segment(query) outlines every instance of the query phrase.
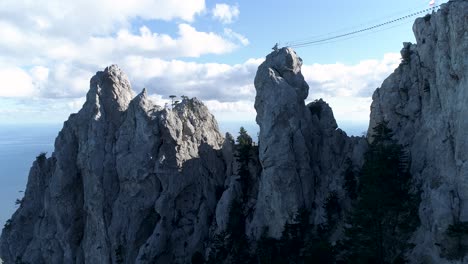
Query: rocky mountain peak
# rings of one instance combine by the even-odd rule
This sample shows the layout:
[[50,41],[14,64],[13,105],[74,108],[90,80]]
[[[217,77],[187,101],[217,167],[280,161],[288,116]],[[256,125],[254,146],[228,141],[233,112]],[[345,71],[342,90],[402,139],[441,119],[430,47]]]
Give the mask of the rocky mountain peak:
[[122,114],[127,108],[134,95],[134,94],[127,76],[117,65],[112,65],[105,68],[105,70],[97,72],[96,75],[91,78],[90,83],[90,89],[86,97],[86,101],[83,110],[88,112],[98,118],[104,115],[113,123],[118,123]]
[[[270,261],[274,252],[291,252],[278,250],[292,237],[279,240],[287,230],[291,234],[299,224],[307,229],[303,247],[298,249],[292,240],[298,258],[302,257],[305,249],[314,261],[325,254],[335,254],[336,245],[349,244],[346,238],[347,218],[357,211],[355,204],[359,203],[364,175],[361,171],[372,155],[365,155],[375,126],[383,124],[392,130],[393,140],[401,147],[405,174],[418,198],[413,211],[404,214],[415,214],[417,229],[409,229],[404,239],[398,237],[389,244],[381,243],[382,251],[371,252],[365,248],[364,257],[376,252],[390,251],[388,262],[393,263],[407,258],[410,263],[467,263],[468,189],[468,82],[468,55],[467,27],[468,1],[453,0],[441,6],[439,11],[416,20],[413,28],[418,44],[404,43],[401,64],[373,94],[368,138],[347,136],[338,126],[330,106],[322,98],[305,105],[309,89],[301,72],[302,60],[292,48],[281,48],[270,53],[259,67],[255,78],[257,122],[260,128],[258,145],[234,143],[234,138],[227,134],[226,139],[220,134],[216,120],[200,100],[186,97],[171,107],[160,107],[152,102],[145,89],[135,97],[125,74],[115,64],[97,73],[91,80],[86,103],[78,113],[71,115],[56,139],[54,152],[50,158],[40,155],[31,168],[25,195],[18,209],[4,228],[0,240],[0,255],[6,263],[142,263],[189,263],[193,261],[212,263],[250,263],[242,259],[253,252],[266,253]],[[271,246],[268,251],[255,251],[255,247],[263,243]],[[415,246],[397,250],[398,243],[405,246],[410,243]],[[390,224],[389,234],[399,228]],[[374,183],[380,176],[368,175]],[[298,212],[305,223],[297,223]],[[338,259],[350,252],[338,252]],[[255,255],[250,259],[255,262],[262,257]]]
[[140,109],[146,113],[148,113],[148,114],[152,112],[161,110],[163,108],[153,103],[149,97],[148,97],[146,88],[143,88],[141,92],[129,103],[129,110],[132,106],[133,105],[137,105],[139,109]]
[[[255,108],[257,112],[256,121],[260,127],[259,142],[259,158],[262,168],[256,207],[252,221],[249,225],[250,231],[253,235],[258,237],[264,229],[268,230],[268,235],[277,238],[281,236],[285,224],[291,221],[298,211],[304,209],[309,211],[314,222],[318,224],[323,222],[322,210],[313,204],[321,204],[331,190],[343,192],[343,188],[339,186],[343,179],[341,174],[344,169],[346,158],[352,159],[356,164],[360,164],[360,157],[366,147],[363,140],[350,140],[342,130],[337,130],[337,125],[330,107],[323,100],[319,100],[306,106],[304,101],[308,95],[309,87],[301,73],[302,59],[290,48],[281,48],[270,53],[259,67],[255,79],[256,96],[255,101]],[[350,157],[348,153],[355,151],[356,155]]]
[[[293,93],[287,96],[289,97],[293,96],[291,99],[298,102],[305,100],[308,95],[309,86],[305,81],[301,72],[302,60],[292,48],[285,47],[274,51],[267,55],[265,60],[259,68],[254,82],[257,90],[268,86],[261,82],[268,81],[272,81],[279,84],[282,83],[282,86],[287,85],[293,88]],[[270,75],[273,78],[263,78]]]
[[319,121],[320,121],[321,127],[327,128],[333,130],[337,129],[339,127],[338,126],[331,107],[321,98],[319,99],[314,101],[308,104],[307,106],[310,110],[313,116],[316,116]]
[[135,97],[127,77],[115,64],[92,76],[86,102],[79,112],[70,116],[56,140],[54,152],[50,158],[35,162],[31,172],[24,202],[12,218],[12,225],[3,231],[0,241],[0,255],[6,262],[35,263],[123,263],[187,263],[195,251],[202,250],[216,206],[216,189],[224,183],[225,174],[220,149],[224,140],[218,129],[217,122],[200,100],[186,98],[172,108],[162,108],[151,101],[145,89]]

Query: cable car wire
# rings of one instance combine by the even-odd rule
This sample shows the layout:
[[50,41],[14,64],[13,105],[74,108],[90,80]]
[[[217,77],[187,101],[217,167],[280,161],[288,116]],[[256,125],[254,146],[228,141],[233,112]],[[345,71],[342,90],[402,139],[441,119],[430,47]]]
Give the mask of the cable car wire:
[[416,12],[391,20],[378,24],[365,28],[329,37],[320,39],[300,42],[296,42],[293,44],[287,45],[287,47],[297,48],[302,47],[310,46],[318,43],[327,42],[332,40],[339,39],[357,34],[364,32],[369,31],[389,25],[398,22],[405,20],[418,15],[424,14],[428,12],[436,10],[441,5],[439,5]]

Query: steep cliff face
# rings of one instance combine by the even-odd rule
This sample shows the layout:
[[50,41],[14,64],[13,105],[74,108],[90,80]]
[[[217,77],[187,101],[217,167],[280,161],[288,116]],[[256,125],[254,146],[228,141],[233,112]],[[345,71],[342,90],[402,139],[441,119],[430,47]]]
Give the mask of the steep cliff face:
[[110,66],[103,72],[98,72],[91,80],[91,87],[82,110],[71,116],[65,124],[55,143],[55,151],[50,158],[40,157],[33,165],[29,178],[27,190],[21,206],[13,216],[9,227],[4,229],[1,239],[1,251],[4,261],[12,263],[18,260],[28,263],[187,263],[194,252],[202,249],[216,205],[215,188],[223,185],[225,177],[225,167],[220,150],[224,138],[219,134],[216,122],[205,106],[196,99],[185,99],[172,110],[159,108],[151,102],[144,91],[132,100],[133,94],[126,76],[115,66]]
[[360,166],[367,143],[361,138],[348,138],[344,132],[338,129],[330,107],[322,99],[306,106],[304,102],[308,95],[309,88],[301,73],[302,60],[296,55],[295,51],[289,48],[283,48],[272,52],[267,56],[265,62],[259,67],[255,80],[255,85],[257,93],[255,103],[257,114],[256,120],[260,127],[259,144],[259,157],[263,171],[260,178],[259,191],[253,219],[249,226],[252,234],[257,237],[268,229],[268,235],[276,238],[280,237],[285,223],[290,222],[300,209],[304,208],[311,212],[311,216],[315,224],[323,223],[325,215],[322,206],[330,192],[337,192],[341,200],[347,198],[344,189],[344,173],[349,159],[353,165]]
[[443,5],[436,14],[417,19],[413,27],[417,44],[405,43],[401,52],[403,61],[393,74],[386,79],[380,88],[375,91],[373,98],[370,129],[379,122],[388,121],[395,134],[395,138],[411,152],[411,172],[422,190],[422,200],[419,211],[421,225],[414,236],[415,250],[410,254],[414,263],[445,263],[449,257],[452,245],[447,242],[447,229],[450,224],[468,221],[468,79],[468,1],[452,1]]
[[448,249],[444,241],[447,235],[446,231],[450,224],[468,221],[468,164],[467,160],[468,134],[468,123],[466,118],[468,95],[468,84],[466,75],[468,71],[468,32],[468,22],[467,18],[468,6],[467,1],[459,1],[448,5],[444,5],[436,15],[418,19],[413,28],[418,44],[405,44],[402,53],[405,59],[396,71],[383,83],[382,87],[374,93],[371,118],[371,125],[383,120],[388,121],[400,143],[407,144],[412,156],[411,171],[414,177],[418,179],[422,189],[422,202],[420,208],[420,216],[422,224],[415,236],[416,249],[413,256],[426,258],[428,263],[442,263],[440,255],[444,256]]
[[[229,135],[224,139],[208,109],[197,99],[184,99],[172,109],[164,109],[152,103],[144,90],[135,97],[125,74],[116,66],[110,66],[92,78],[86,102],[79,112],[70,116],[56,140],[53,156],[39,155],[31,168],[24,200],[5,227],[0,238],[0,256],[7,263],[190,263],[193,255],[208,257],[219,245],[210,240],[229,229],[233,202],[240,202],[238,224],[253,242],[262,235],[279,238],[286,224],[291,223],[300,209],[307,209],[312,233],[328,221],[324,205],[328,198],[334,197],[342,211],[349,213],[353,206],[345,177],[351,171],[357,172],[363,165],[368,143],[365,138],[349,137],[339,129],[329,106],[321,99],[305,105],[309,88],[301,73],[302,61],[290,47],[272,51],[260,66],[255,78],[257,121],[260,127],[259,146],[249,146],[249,157],[240,164],[239,147]],[[373,95],[368,140],[372,142],[374,126],[384,122],[393,130],[395,139],[408,151],[414,193],[422,193],[419,208],[420,225],[409,241],[416,245],[406,254],[411,263],[467,263],[468,235],[462,229],[455,240],[448,227],[458,224],[468,224],[468,50],[468,1],[457,0],[443,5],[437,13],[417,20],[413,27],[418,44],[405,43],[402,52],[402,63]],[[328,229],[325,239],[331,242],[343,239],[343,213]],[[215,263],[230,263],[236,253],[229,248],[225,259]]]
[[188,263],[195,252],[209,253],[210,237],[226,230],[233,201],[242,201],[248,236],[259,237],[267,227],[271,236],[279,238],[285,224],[293,219],[300,208],[310,210],[314,224],[326,222],[322,204],[331,192],[338,193],[342,205],[347,206],[343,172],[350,166],[359,167],[367,144],[363,138],[348,138],[344,132],[338,129],[330,107],[322,99],[305,106],[308,88],[300,72],[301,61],[292,50],[284,48],[269,55],[257,74],[256,83],[258,92],[256,107],[259,112],[257,120],[261,128],[259,149],[251,147],[248,165],[248,179],[240,179],[236,145],[231,136],[226,140],[220,135],[216,122],[205,106],[196,99],[185,99],[172,109],[164,109],[153,104],[144,90],[135,97],[125,74],[116,66],[110,66],[92,78],[86,102],[79,112],[70,116],[56,140],[54,152],[50,158],[40,155],[30,171],[26,194],[21,205],[2,234],[0,241],[1,256],[7,263],[19,261],[27,263]]

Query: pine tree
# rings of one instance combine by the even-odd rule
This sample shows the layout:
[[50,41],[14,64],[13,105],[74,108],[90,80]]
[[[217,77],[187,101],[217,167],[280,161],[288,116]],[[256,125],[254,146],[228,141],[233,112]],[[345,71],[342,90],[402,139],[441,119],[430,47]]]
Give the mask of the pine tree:
[[253,141],[251,137],[247,132],[244,127],[240,127],[239,135],[236,140],[237,143],[241,146],[251,146]]
[[245,129],[241,126],[239,133],[239,135],[236,140],[237,144],[237,151],[236,158],[239,164],[238,174],[240,178],[240,182],[242,187],[244,202],[246,198],[247,200],[247,196],[250,184],[250,178],[249,163],[252,158],[251,149],[252,151],[252,139]]
[[212,242],[212,250],[208,259],[208,263],[243,264],[252,263],[252,258],[249,247],[250,244],[245,233],[245,212],[243,204],[244,204],[248,196],[249,181],[250,177],[249,166],[249,162],[251,159],[252,139],[245,129],[241,127],[236,141],[237,143],[236,148],[237,152],[235,156],[239,165],[237,173],[240,177],[239,179],[242,189],[242,199],[231,201],[226,231],[215,236]]
[[374,128],[375,136],[365,156],[365,162],[361,171],[357,202],[349,221],[350,227],[345,230],[346,237],[345,246],[348,252],[346,256],[347,263],[386,263],[401,259],[404,252],[409,246],[407,240],[418,224],[417,208],[419,201],[417,195],[410,193],[410,181],[411,177],[408,171],[407,157],[402,146],[396,143],[392,138],[392,132],[385,122],[379,124]]

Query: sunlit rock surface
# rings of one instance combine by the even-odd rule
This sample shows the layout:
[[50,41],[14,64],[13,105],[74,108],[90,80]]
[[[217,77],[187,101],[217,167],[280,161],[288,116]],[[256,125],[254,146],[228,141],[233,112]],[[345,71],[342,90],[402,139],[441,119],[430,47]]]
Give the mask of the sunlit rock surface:
[[[405,43],[402,52],[402,64],[383,82],[382,87],[374,91],[369,132],[372,137],[371,128],[379,122],[388,121],[395,134],[395,138],[409,150],[411,155],[411,172],[421,190],[422,201],[419,210],[421,225],[414,236],[413,242],[416,246],[410,255],[413,263],[448,263],[445,258],[453,245],[447,242],[447,229],[450,224],[468,221],[468,15],[468,1],[453,1],[443,5],[437,13],[420,18],[415,21],[413,28],[417,44]],[[467,240],[464,246],[468,246]]]

